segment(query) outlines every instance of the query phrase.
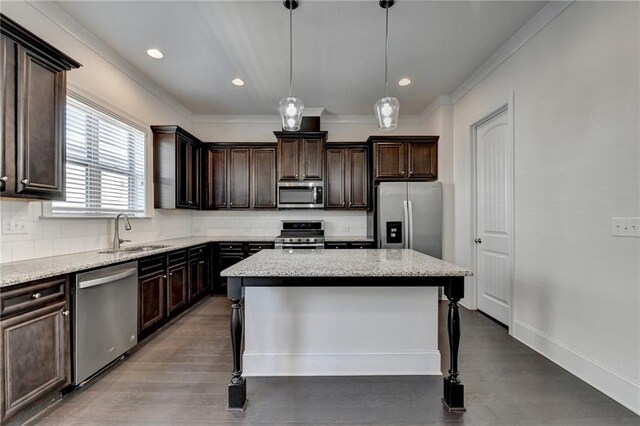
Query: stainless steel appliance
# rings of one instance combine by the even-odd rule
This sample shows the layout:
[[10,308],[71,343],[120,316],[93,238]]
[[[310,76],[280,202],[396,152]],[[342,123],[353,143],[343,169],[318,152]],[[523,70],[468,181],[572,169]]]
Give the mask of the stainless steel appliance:
[[84,273],[77,274],[74,292],[74,384],[78,385],[109,364],[137,344],[138,272],[137,261],[108,267]]
[[386,182],[379,184],[377,191],[377,218],[378,244],[380,248],[409,248],[437,258],[442,258],[442,182]]
[[274,248],[279,249],[320,249],[324,248],[324,222],[320,220],[316,221],[299,221],[283,220],[281,226],[281,234],[275,240]]
[[306,182],[278,182],[278,208],[324,208],[324,200],[323,193],[324,185],[322,181],[310,181]]

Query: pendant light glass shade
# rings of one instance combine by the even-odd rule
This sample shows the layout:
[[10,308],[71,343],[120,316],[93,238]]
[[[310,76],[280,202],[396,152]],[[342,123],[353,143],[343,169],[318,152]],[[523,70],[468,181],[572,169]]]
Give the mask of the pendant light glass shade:
[[302,115],[304,108],[303,102],[299,99],[295,97],[289,96],[280,100],[278,108],[282,122],[282,128],[287,131],[297,131],[301,128]]
[[394,5],[394,0],[380,0],[380,6],[385,9],[386,17],[385,42],[385,96],[377,101],[374,107],[379,130],[384,131],[389,131],[397,128],[398,124],[399,111],[400,105],[397,98],[388,96],[388,27],[388,20],[389,8]]
[[375,105],[375,112],[378,124],[380,130],[385,131],[396,129],[398,124],[399,110],[400,107],[398,99],[394,97],[385,97],[378,100]]
[[292,91],[293,84],[292,75],[293,68],[292,63],[292,43],[293,39],[292,28],[292,10],[298,7],[298,0],[284,0],[283,3],[285,8],[289,9],[290,21],[290,91],[289,96],[280,100],[278,108],[281,118],[283,131],[296,131],[300,130],[304,105],[300,99],[293,96]]

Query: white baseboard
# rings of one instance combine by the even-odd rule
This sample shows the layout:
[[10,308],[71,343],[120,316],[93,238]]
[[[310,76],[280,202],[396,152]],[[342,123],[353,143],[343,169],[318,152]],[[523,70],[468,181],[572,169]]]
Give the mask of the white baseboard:
[[514,320],[512,336],[541,354],[579,378],[634,412],[640,415],[640,384],[607,367],[561,342],[556,340],[542,332],[518,320]]
[[243,375],[248,376],[340,376],[395,375],[441,375],[440,352],[436,351],[397,353],[257,353],[244,353],[243,358]]

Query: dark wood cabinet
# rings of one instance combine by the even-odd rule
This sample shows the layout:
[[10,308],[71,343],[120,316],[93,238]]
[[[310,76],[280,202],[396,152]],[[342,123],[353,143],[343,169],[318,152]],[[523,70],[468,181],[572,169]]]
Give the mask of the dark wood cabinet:
[[207,246],[200,246],[189,249],[189,259],[188,263],[189,279],[189,303],[199,300],[203,296],[207,294],[209,289],[208,276],[208,255]]
[[188,280],[187,267],[185,263],[181,263],[176,265],[170,265],[167,269],[167,313],[170,317],[174,312],[179,310],[187,304],[188,300]]
[[229,197],[230,199],[229,208],[250,208],[250,149],[244,148],[233,148],[229,150],[230,163],[229,168],[230,173],[228,177],[229,183]]
[[205,203],[204,208],[208,210],[227,208],[227,163],[228,149],[210,148],[206,150],[206,158],[205,165],[206,169],[205,176]]
[[363,146],[342,146],[338,147],[331,147],[326,149],[326,208],[337,209],[367,209],[369,205],[369,186],[370,182],[369,173],[368,148]]
[[278,181],[290,181],[323,180],[324,153],[324,144],[326,140],[327,132],[290,132],[278,131],[274,133],[278,140]]
[[372,249],[377,247],[373,241],[353,241],[351,242],[333,242],[325,243],[325,249]]
[[368,139],[373,147],[373,156],[374,178],[378,181],[419,180],[428,181],[437,180],[437,144],[439,137],[435,136],[373,136]]
[[21,285],[7,290],[0,295],[2,310],[0,349],[2,360],[1,371],[0,414],[0,422],[4,424],[25,410],[59,391],[70,383],[70,336],[69,311],[67,297],[67,280],[66,276]]
[[252,150],[252,169],[251,174],[252,178],[251,189],[251,208],[276,208],[276,148],[260,148]]
[[268,241],[266,242],[229,242],[213,244],[212,257],[212,283],[213,285],[212,292],[218,294],[226,294],[226,285],[227,281],[226,277],[221,277],[220,272],[225,269],[254,254],[264,249],[273,249],[275,243]]
[[3,142],[0,148],[0,190],[3,196],[19,198],[65,200],[65,120],[66,98],[66,72],[81,65],[0,13],[0,74],[2,78],[0,85],[0,130]]
[[153,131],[154,207],[168,209],[182,208],[187,209],[199,209],[201,196],[201,142],[196,138],[178,126],[151,126]]
[[138,314],[138,329],[139,339],[162,324],[166,316],[165,310],[166,280],[166,269],[165,256],[161,255],[141,260],[138,267],[139,271]]
[[276,208],[276,149],[274,144],[255,143],[251,144],[240,144],[219,143],[215,144],[207,144],[206,152],[204,192],[205,196],[205,209],[209,210],[239,208],[243,209],[254,208]]

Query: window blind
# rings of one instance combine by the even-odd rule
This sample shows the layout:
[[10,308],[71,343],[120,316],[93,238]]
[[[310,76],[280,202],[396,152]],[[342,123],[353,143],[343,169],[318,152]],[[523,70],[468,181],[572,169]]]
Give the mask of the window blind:
[[52,215],[110,215],[124,212],[133,215],[144,215],[145,209],[144,167],[145,161],[145,133],[115,117],[93,107],[69,95],[66,110],[66,202],[52,202]]

